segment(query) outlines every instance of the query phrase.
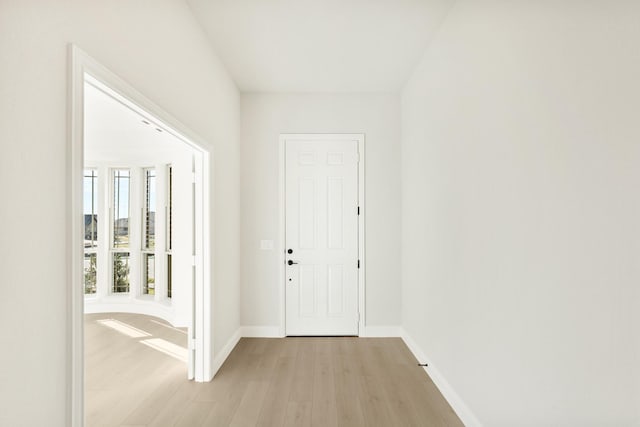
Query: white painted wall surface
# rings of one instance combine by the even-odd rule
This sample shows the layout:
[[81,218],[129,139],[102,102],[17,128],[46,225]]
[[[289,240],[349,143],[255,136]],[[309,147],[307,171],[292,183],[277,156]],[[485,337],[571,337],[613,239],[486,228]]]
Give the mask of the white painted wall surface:
[[456,4],[402,94],[403,325],[484,426],[640,426],[640,379],[638,372],[640,253],[640,128],[637,121],[640,108],[640,5],[636,2],[543,2],[461,1]]
[[67,44],[73,42],[212,144],[215,154],[212,194],[214,274],[214,348],[217,352],[239,327],[239,241],[238,150],[239,94],[184,3],[170,0],[123,2],[4,0],[0,2],[0,192],[0,267],[1,271],[0,330],[3,344],[0,356],[0,425],[49,426],[66,426],[68,311],[67,254],[65,246],[67,210]]
[[261,326],[278,327],[280,319],[279,255],[276,250],[260,250],[260,240],[273,240],[277,249],[281,238],[279,234],[278,201],[279,134],[285,133],[366,133],[366,253],[367,269],[366,315],[367,325],[397,326],[400,322],[400,183],[399,178],[400,103],[398,95],[378,94],[242,94],[242,140],[241,144],[242,168],[242,286],[241,324],[245,326]]
[[360,0],[285,0],[271,1],[237,0],[231,1],[187,0],[218,53],[234,77],[242,92],[297,93],[319,92],[330,93],[355,92],[398,92],[406,81],[454,0],[388,0],[382,1]]

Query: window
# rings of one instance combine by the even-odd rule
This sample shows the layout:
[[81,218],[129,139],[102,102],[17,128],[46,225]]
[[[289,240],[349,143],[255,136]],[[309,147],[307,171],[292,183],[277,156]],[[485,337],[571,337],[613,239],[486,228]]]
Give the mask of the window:
[[171,299],[172,293],[172,228],[173,206],[173,182],[172,165],[168,165],[167,168],[167,210],[167,230],[166,234],[167,238],[166,246],[167,274],[167,297]]
[[142,248],[142,270],[143,274],[142,283],[142,294],[155,295],[155,225],[156,203],[156,176],[155,169],[148,168],[144,170],[144,190],[142,232],[143,237]]
[[97,171],[92,169],[84,171],[83,187],[84,205],[84,248],[97,248]]
[[95,294],[97,285],[97,240],[98,236],[97,223],[98,218],[97,213],[98,208],[97,203],[98,198],[97,193],[97,171],[92,169],[88,169],[84,171],[83,182],[83,193],[84,205],[83,209],[84,217],[84,294]]
[[97,290],[97,254],[94,252],[85,252],[84,257],[84,293],[87,295],[95,294]]
[[172,247],[172,216],[173,211],[172,206],[173,196],[172,192],[173,186],[172,166],[168,164],[168,181],[167,192],[168,190],[167,198],[168,202],[167,215],[167,242],[166,246],[168,251],[171,251]]
[[143,265],[143,285],[142,294],[155,295],[155,254],[151,253],[143,253],[142,259]]
[[149,168],[144,170],[145,185],[144,204],[143,233],[143,249],[153,250],[155,247],[155,224],[156,202],[156,176],[155,169]]
[[129,201],[130,179],[130,174],[129,170],[113,170],[113,205],[112,209],[113,217],[113,235],[112,248],[129,248]]
[[170,298],[172,297],[172,256],[169,252],[169,254],[167,254],[167,297]]
[[112,190],[113,196],[112,200],[113,204],[111,208],[112,222],[112,235],[111,248],[113,263],[113,282],[112,293],[127,293],[130,289],[129,275],[130,269],[129,237],[130,197],[130,174],[129,170],[123,169],[116,169],[112,171]]
[[130,252],[113,252],[113,284],[112,293],[125,293],[129,292],[130,286],[129,278],[130,266]]

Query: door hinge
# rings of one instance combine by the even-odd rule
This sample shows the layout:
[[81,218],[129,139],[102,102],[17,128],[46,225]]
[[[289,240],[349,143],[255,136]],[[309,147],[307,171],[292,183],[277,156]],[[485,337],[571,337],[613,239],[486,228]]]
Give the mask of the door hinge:
[[360,208],[358,205],[357,210],[357,215],[360,215]]
[[360,269],[360,260],[358,260],[357,263],[357,268]]
[[196,173],[194,172],[192,172],[192,183],[196,183]]
[[360,154],[361,153],[357,152],[357,157],[356,155],[357,159],[358,164],[360,161]]

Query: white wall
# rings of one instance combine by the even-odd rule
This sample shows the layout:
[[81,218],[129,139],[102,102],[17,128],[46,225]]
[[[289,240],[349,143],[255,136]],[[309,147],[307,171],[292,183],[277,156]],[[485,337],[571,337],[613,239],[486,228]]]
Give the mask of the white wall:
[[239,326],[238,299],[239,251],[238,140],[239,118],[239,97],[237,89],[215,56],[187,6],[180,1],[164,0],[125,2],[2,0],[0,4],[0,189],[0,267],[1,271],[0,334],[3,343],[0,357],[0,425],[66,426],[68,311],[67,252],[65,247],[68,231],[64,228],[69,214],[65,209],[67,197],[67,44],[73,42],[211,143],[215,151],[213,185],[213,243],[215,292],[214,320],[215,350],[219,350]]
[[638,369],[640,254],[640,128],[637,121],[640,108],[640,3],[633,2],[458,1],[402,94],[402,122],[403,325],[484,426],[639,426],[640,380]]
[[353,94],[329,95],[301,94],[242,94],[242,119],[241,155],[242,159],[242,285],[241,324],[247,326],[278,326],[280,321],[279,280],[278,272],[280,259],[276,250],[266,251],[260,249],[260,240],[273,240],[277,249],[281,237],[278,233],[278,196],[279,134],[284,133],[366,133],[366,286],[366,313],[368,325],[398,326],[400,322],[400,297],[399,256],[400,184],[399,178],[400,102],[398,95],[376,94],[365,95]]

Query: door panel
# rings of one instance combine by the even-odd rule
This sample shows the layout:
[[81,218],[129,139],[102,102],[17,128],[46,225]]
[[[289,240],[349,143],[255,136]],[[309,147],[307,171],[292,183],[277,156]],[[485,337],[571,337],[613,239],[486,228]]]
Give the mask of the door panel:
[[286,266],[286,335],[358,335],[358,142],[354,140],[314,140],[289,140],[285,142],[285,198],[286,248],[294,251],[286,259],[296,263]]
[[328,180],[327,202],[328,222],[328,249],[343,249],[343,237],[344,233],[343,226],[344,207],[343,194],[343,178],[335,178],[329,177]]
[[302,265],[298,267],[299,280],[298,283],[299,290],[298,299],[298,315],[301,317],[315,317],[316,313],[316,307],[317,279],[316,270],[314,265]]
[[328,316],[340,316],[344,314],[344,298],[345,294],[344,289],[344,282],[343,265],[328,265]]
[[316,235],[317,213],[315,202],[317,198],[316,184],[313,178],[301,178],[298,183],[299,193],[298,238],[298,247],[302,249],[316,249]]

